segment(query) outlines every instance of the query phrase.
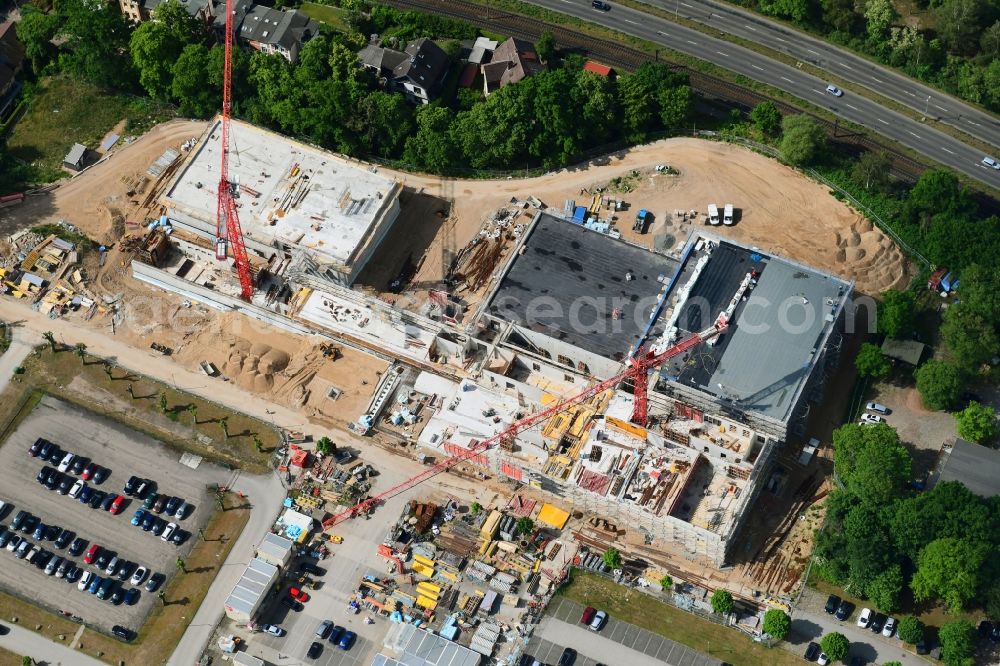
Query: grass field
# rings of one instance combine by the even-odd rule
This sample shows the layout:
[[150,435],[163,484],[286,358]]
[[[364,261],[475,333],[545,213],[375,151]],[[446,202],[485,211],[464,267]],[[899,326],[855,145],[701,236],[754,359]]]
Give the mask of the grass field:
[[737,666],[758,666],[762,664],[777,666],[801,665],[802,659],[780,648],[767,648],[751,641],[742,633],[696,616],[657,600],[641,592],[621,586],[601,577],[574,571],[571,582],[558,593],[581,604],[598,607],[605,610],[614,618],[636,625]]
[[74,143],[81,143],[92,149],[97,148],[104,135],[122,120],[126,120],[126,133],[136,135],[171,116],[170,111],[147,99],[103,92],[92,85],[63,77],[43,79],[34,91],[27,112],[11,131],[7,144],[12,156],[33,166],[40,179],[51,181],[65,174],[60,168],[64,157]]
[[346,21],[347,11],[340,8],[311,2],[303,2],[298,9],[304,14],[341,32],[345,32],[350,29]]

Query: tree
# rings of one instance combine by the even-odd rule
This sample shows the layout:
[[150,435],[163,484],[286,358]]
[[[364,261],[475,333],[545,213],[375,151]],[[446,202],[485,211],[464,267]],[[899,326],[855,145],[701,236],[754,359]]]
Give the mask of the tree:
[[[915,564],[921,552],[932,540],[947,537],[979,541],[985,535],[1000,535],[1000,515],[989,506],[987,502],[972,492],[959,481],[938,482],[931,490],[897,502],[891,509],[887,518],[890,531],[897,548]],[[994,543],[1000,540],[998,536],[992,539]]]
[[25,55],[30,59],[33,72],[39,76],[44,74],[57,55],[57,49],[53,41],[59,30],[62,17],[54,14],[46,14],[33,4],[25,3],[21,8],[21,20],[14,24],[17,36],[25,48]]
[[957,365],[968,372],[974,372],[1000,351],[1000,341],[993,323],[970,309],[964,307],[964,300],[951,307],[946,311],[940,333]]
[[884,613],[892,613],[898,610],[900,606],[900,598],[904,585],[904,580],[902,570],[899,565],[895,563],[874,578],[864,591],[866,595],[870,598],[876,609]]
[[659,118],[663,128],[681,128],[692,114],[694,107],[694,101],[691,88],[687,85],[662,89],[657,97],[660,109]]
[[944,168],[925,171],[911,189],[908,204],[911,209],[924,212],[935,211],[944,211],[952,213],[971,212],[976,209],[976,205],[968,190],[961,185],[955,172]]
[[672,589],[674,582],[671,576],[665,574],[659,581],[661,588],[664,592],[670,591]]
[[942,599],[951,613],[958,613],[977,595],[982,568],[990,549],[989,544],[952,538],[939,538],[929,543],[920,553],[916,570],[911,581],[911,587],[915,599],[921,602],[936,598]]
[[[129,41],[129,50],[138,73],[140,86],[152,97],[163,100],[170,98],[174,75],[173,69],[182,51],[188,43],[178,39],[167,22],[160,20],[161,9],[178,2],[171,0],[157,8],[157,20],[145,21],[136,28]],[[186,9],[184,15],[189,18]]]
[[86,361],[86,353],[87,345],[81,342],[75,344],[74,351],[75,355],[79,357],[84,364]]
[[34,666],[34,661],[32,657],[28,656],[23,656],[22,659],[22,666]]
[[915,301],[912,293],[893,290],[889,290],[882,293],[882,301],[878,304],[877,321],[877,331],[891,338],[897,338],[909,335],[913,330],[915,319]]
[[849,640],[841,633],[834,632],[823,636],[820,642],[821,650],[828,656],[830,660],[835,662],[844,660],[848,653],[850,645]]
[[956,402],[961,391],[962,385],[960,372],[957,367],[949,363],[935,360],[930,360],[919,367],[915,374],[917,388],[925,405],[936,410],[943,410],[948,408]]
[[223,431],[225,438],[227,439],[229,438],[228,421],[228,417],[224,416],[218,419],[219,425]]
[[372,153],[385,157],[397,154],[402,147],[405,139],[413,132],[413,107],[407,103],[401,94],[374,91],[361,99],[357,107],[356,118],[361,124],[361,135],[365,148]]
[[924,639],[924,627],[922,622],[916,617],[911,615],[907,615],[900,620],[897,632],[900,639],[909,644],[914,645]]
[[176,567],[180,572],[186,573],[186,564],[184,560],[179,556],[177,556],[175,562]]
[[726,615],[732,612],[734,608],[734,601],[730,592],[723,589],[716,589],[713,594],[710,600],[713,612],[723,615]]
[[812,118],[804,114],[797,114],[784,117],[782,121],[782,139],[780,145],[780,152],[783,159],[796,166],[806,166],[818,160],[826,149],[826,135],[822,127]]
[[187,406],[187,410],[190,415],[191,413],[192,421],[192,426],[197,425],[198,421],[197,418],[197,414],[198,408],[193,402]]
[[162,413],[166,413],[168,410],[168,401],[167,396],[165,392],[161,392],[159,395],[159,406]]
[[763,631],[772,637],[778,640],[783,640],[790,633],[791,622],[790,615],[779,609],[770,609],[765,612],[763,623]]
[[888,374],[891,368],[889,360],[883,353],[879,345],[870,343],[863,343],[855,360],[855,365],[858,372],[861,377],[869,377],[877,379],[884,377]]
[[55,352],[56,348],[56,343],[54,335],[51,331],[45,331],[42,336],[45,341],[49,344],[52,352]]
[[408,164],[434,172],[441,173],[455,162],[458,156],[457,151],[449,130],[454,121],[454,115],[450,109],[434,104],[421,106],[416,112],[416,132],[406,139],[403,151],[403,160]]
[[868,425],[849,424],[835,430],[833,434],[835,469],[849,491],[855,494],[862,502],[875,506],[885,505],[899,497],[912,476],[912,460],[908,450],[900,443],[897,431],[884,423]]
[[798,23],[804,22],[809,12],[809,2],[806,0],[761,0],[760,7],[764,13],[780,17],[787,17]]
[[776,105],[770,101],[766,101],[756,105],[750,114],[750,118],[760,132],[765,136],[774,136],[778,134],[781,128],[782,116]]
[[955,414],[958,433],[963,438],[983,445],[996,437],[996,417],[994,408],[981,405],[973,400],[964,410]]
[[535,50],[542,62],[547,63],[551,61],[555,56],[556,52],[556,48],[554,36],[551,31],[547,30],[540,35],[538,40],[535,44]]
[[534,528],[534,523],[529,517],[521,517],[516,523],[516,530],[519,535],[523,535],[530,534]]
[[65,19],[58,36],[64,40],[60,50],[59,60],[60,68],[65,72],[100,86],[118,89],[130,89],[134,81],[134,72],[128,53],[130,29],[117,5],[109,2],[94,3],[87,0],[60,0],[57,13]]
[[1000,581],[992,583],[984,595],[984,609],[988,618],[994,621],[1000,621]]
[[941,627],[938,634],[941,645],[941,659],[948,666],[972,666],[974,662],[973,657],[975,650],[975,628],[970,621],[963,619],[958,619],[946,623]]
[[[985,58],[993,59],[993,61],[1000,60],[1000,20],[997,20],[989,27],[982,32],[980,39],[980,55]],[[17,33],[20,35],[20,25]]]
[[615,547],[609,547],[602,555],[602,559],[607,566],[612,569],[620,569],[622,562],[622,558],[620,553]]
[[978,0],[943,0],[936,9],[935,13],[937,20],[937,33],[950,51],[958,53],[970,53],[974,50],[982,29],[983,14],[987,4]]
[[482,510],[482,505],[478,502],[474,502],[470,506],[470,510],[473,515],[478,515]]
[[332,441],[329,437],[325,436],[317,440],[316,447],[316,451],[325,455],[333,452],[334,445]]
[[259,437],[256,433],[252,433],[252,440],[256,451],[259,453],[263,452],[263,444]]
[[820,0],[820,5],[822,9],[822,18],[823,22],[839,32],[852,34],[856,32],[857,25],[860,21],[860,17],[855,11],[855,3],[851,0]]
[[889,184],[890,169],[892,165],[891,158],[883,151],[870,151],[862,154],[860,158],[856,161],[852,171],[852,178],[866,190],[885,191]]
[[888,34],[889,29],[898,16],[891,0],[868,0],[864,5],[864,15],[866,23],[866,29],[871,43],[882,42]]
[[203,44],[189,44],[183,48],[179,56],[173,63],[171,70],[172,74],[171,95],[178,101],[181,115],[200,118],[208,117],[216,112],[222,93],[208,82],[211,63],[209,50]]

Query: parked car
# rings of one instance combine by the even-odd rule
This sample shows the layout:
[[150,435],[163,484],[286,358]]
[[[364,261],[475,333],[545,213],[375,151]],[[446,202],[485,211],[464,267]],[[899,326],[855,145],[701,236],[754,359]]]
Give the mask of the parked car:
[[589,629],[593,631],[600,631],[604,624],[607,618],[607,614],[602,610],[598,610],[593,619],[589,625]]
[[20,510],[15,516],[11,523],[10,530],[15,530],[19,529],[25,520],[30,514],[25,510]]
[[64,477],[64,475],[56,470],[53,470],[49,475],[47,480],[44,485],[51,491],[56,490],[59,486]]
[[91,462],[84,469],[79,476],[84,480],[92,480],[95,474],[98,467],[95,463]]
[[115,495],[113,501],[109,510],[113,515],[117,515],[121,513],[124,507],[125,503],[125,498],[120,495]]
[[33,533],[40,522],[40,518],[29,513],[24,519],[20,526],[20,530],[25,534],[29,534]]
[[129,477],[129,478],[124,485],[123,490],[124,494],[128,496],[132,496],[140,480],[138,477],[134,475]]
[[78,537],[73,539],[73,540],[69,547],[68,552],[71,556],[79,556],[83,552],[86,547],[88,543],[85,539]]
[[119,562],[120,561],[118,555],[113,555],[108,561],[104,568],[106,573],[109,577],[114,575],[116,573]]
[[84,571],[77,585],[79,591],[83,591],[87,590],[94,576],[93,572],[88,571]]
[[590,606],[587,606],[582,613],[580,622],[585,625],[589,625],[592,620],[595,613],[596,613],[596,609]]
[[121,560],[119,561],[115,575],[118,579],[120,581],[124,582],[129,579],[131,573],[135,566],[133,563],[127,560]]
[[880,613],[875,613],[872,619],[872,621],[869,627],[872,632],[878,634],[882,632],[884,626],[887,619],[887,615]]
[[301,602],[307,602],[309,599],[309,595],[299,588],[295,587],[290,587],[288,591],[289,595],[294,599]]
[[147,512],[143,517],[141,526],[143,530],[148,532],[152,530],[153,526],[156,521],[156,517],[154,514]]
[[828,657],[825,652],[820,652],[817,662],[821,666],[827,666],[830,661]]
[[19,535],[13,535],[7,543],[6,548],[9,552],[15,552],[18,548],[23,540]]
[[64,530],[62,528],[56,525],[48,526],[44,535],[43,539],[51,541],[55,541],[61,534]]
[[873,615],[872,611],[868,608],[863,608],[856,622],[857,626],[861,628],[867,628],[871,624]]
[[884,422],[884,419],[880,415],[866,413],[860,416],[860,424],[872,424]]
[[70,490],[74,484],[74,480],[72,477],[64,475],[59,482],[57,489],[57,492],[62,495],[67,495]]
[[58,470],[64,473],[68,471],[73,462],[75,455],[71,453],[66,453],[61,460],[58,466]]
[[176,520],[184,520],[191,507],[192,506],[185,501],[181,501],[175,511],[174,516]]
[[104,581],[101,577],[95,574],[92,578],[89,585],[87,589],[88,593],[96,595],[100,587],[103,585]]
[[810,642],[807,646],[804,656],[806,660],[811,662],[816,660],[820,652],[820,646],[815,642]]
[[69,470],[72,474],[79,476],[90,462],[87,458],[77,455],[74,459],[72,464]]
[[356,636],[355,632],[347,630],[343,634],[338,643],[338,647],[342,650],[349,650],[353,644],[355,640]]
[[79,494],[77,498],[81,503],[88,505],[95,491],[91,486],[84,485]]
[[138,484],[135,489],[135,497],[142,499],[146,499],[148,495],[152,493],[153,485],[151,481],[144,479],[140,479]]
[[113,494],[107,494],[105,498],[102,501],[100,506],[102,510],[110,512],[117,495]]
[[12,538],[15,536],[13,532],[6,528],[3,528],[0,532],[0,549],[5,548]]
[[106,493],[99,490],[95,490],[89,502],[89,506],[93,509],[96,509],[100,507],[106,498]]
[[135,605],[139,599],[141,594],[137,588],[129,588],[124,597],[124,603],[130,606]]
[[891,617],[888,617],[882,630],[882,634],[884,637],[891,638],[894,634],[896,630],[896,626],[897,622],[895,618]]
[[118,638],[126,642],[130,641],[133,637],[133,632],[130,630],[120,625],[115,625],[112,629],[112,634]]
[[108,468],[101,466],[97,466],[94,472],[93,479],[94,484],[101,484],[107,479],[111,472]]
[[49,559],[45,567],[44,572],[46,575],[51,576],[55,575],[56,572],[60,564],[61,564],[65,561],[62,557],[58,556],[54,556]]
[[315,632],[315,636],[321,639],[325,639],[329,636],[334,624],[332,620],[326,619],[321,621],[317,628]]
[[345,628],[339,625],[334,625],[328,637],[329,642],[334,645],[338,644],[345,631]]
[[297,612],[303,610],[303,605],[299,602],[289,597],[281,597],[280,602],[287,607],[292,610]]
[[140,526],[146,513],[143,509],[137,509],[134,513],[132,518],[130,522],[134,526]]
[[21,539],[18,543],[15,553],[15,557],[18,559],[25,559],[31,551],[33,544],[26,539]]
[[163,513],[163,512],[167,499],[165,495],[157,495],[152,505],[151,509],[154,513],[159,514]]
[[148,592],[155,592],[165,580],[165,575],[161,573],[157,572],[151,575],[143,588]]
[[179,546],[186,540],[189,535],[187,531],[177,528],[174,532],[170,540],[174,545]]
[[825,607],[826,613],[830,614],[834,614],[838,608],[841,601],[840,597],[836,595],[830,595],[827,600]]
[[118,605],[123,601],[125,592],[120,586],[114,584],[110,600],[113,604]]
[[111,578],[105,578],[97,590],[97,597],[102,600],[107,599],[112,593],[116,586],[115,581]]
[[160,537],[164,542],[169,542],[177,529],[177,524],[172,522],[171,522],[166,525]]
[[182,502],[180,498],[171,496],[167,499],[165,503],[164,510],[168,517],[172,517],[175,515],[177,508]]
[[148,569],[143,566],[138,566],[135,571],[132,575],[129,583],[133,586],[137,586],[141,585],[149,573]]
[[886,415],[890,413],[890,410],[886,406],[876,402],[872,401],[866,404],[866,410],[878,413],[879,414]]
[[575,649],[567,647],[563,651],[558,662],[559,666],[572,666],[575,662],[577,655],[577,653]]
[[84,563],[89,565],[93,564],[100,553],[100,547],[96,544],[92,544],[85,554],[83,559]]
[[58,549],[66,548],[75,537],[76,536],[75,532],[68,530],[63,530],[54,542],[54,546]]
[[76,499],[79,495],[82,490],[86,485],[85,481],[79,478],[73,485],[69,491],[69,497]]
[[37,438],[28,450],[28,454],[32,457],[38,457],[41,450],[43,446],[46,442],[46,440],[42,438]]
[[282,637],[286,635],[286,631],[279,626],[271,624],[265,624],[261,626],[261,630],[274,636],[278,637]]
[[154,519],[151,532],[155,535],[159,536],[163,533],[167,525],[166,521],[161,518],[154,516]]
[[47,526],[43,523],[39,522],[33,532],[32,536],[36,541],[43,540],[47,532]]
[[66,576],[66,574],[70,572],[74,566],[71,560],[59,558],[61,561],[58,563],[55,575],[58,578],[62,578]]
[[835,614],[835,617],[839,620],[843,621],[847,619],[853,611],[854,607],[848,600],[842,600],[839,605]]
[[321,655],[323,647],[320,642],[312,642],[307,652],[307,657],[311,659],[316,659]]

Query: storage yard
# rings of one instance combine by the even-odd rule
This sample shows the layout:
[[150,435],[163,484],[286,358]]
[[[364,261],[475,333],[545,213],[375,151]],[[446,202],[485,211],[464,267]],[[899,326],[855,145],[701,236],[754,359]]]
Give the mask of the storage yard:
[[[605,569],[599,554],[614,546],[626,557],[620,575],[633,582],[674,575],[694,604],[722,585],[747,602],[785,604],[798,587],[817,512],[797,521],[825,492],[822,456],[813,444],[829,384],[840,367],[844,317],[853,291],[876,292],[909,280],[902,254],[881,233],[817,185],[773,161],[732,145],[677,138],[631,150],[596,164],[526,180],[459,182],[413,176],[354,162],[236,121],[232,169],[255,294],[244,301],[232,262],[219,262],[215,225],[217,124],[175,124],[131,145],[45,198],[46,216],[107,244],[94,253],[52,236],[15,236],[3,276],[5,293],[88,327],[113,331],[119,339],[203,372],[206,382],[228,382],[317,422],[353,431],[359,447],[316,456],[315,444],[294,438],[275,458],[289,495],[274,533],[289,542],[261,546],[225,606],[229,617],[212,649],[281,652],[284,641],[260,631],[263,625],[284,623],[297,657],[311,649],[312,617],[288,601],[324,590],[378,625],[351,628],[354,649],[326,647],[325,663],[358,664],[356,654],[404,654],[420,641],[445,641],[480,655],[517,656],[548,599],[570,566]],[[415,476],[382,478],[364,458],[370,443],[411,460]],[[350,551],[349,565],[311,576],[306,565],[336,554]],[[418,482],[447,471],[453,490]],[[18,217],[43,208],[37,198],[16,210]],[[79,183],[107,186],[102,198]]]

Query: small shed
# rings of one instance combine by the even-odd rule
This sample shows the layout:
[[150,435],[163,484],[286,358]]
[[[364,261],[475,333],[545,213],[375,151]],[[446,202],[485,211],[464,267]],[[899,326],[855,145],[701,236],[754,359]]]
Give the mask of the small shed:
[[588,60],[584,65],[583,70],[595,73],[606,78],[614,78],[615,74],[613,69],[609,66],[593,61]]
[[919,363],[924,351],[925,345],[919,341],[913,340],[906,340],[886,338],[882,345],[882,351],[885,356],[912,366],[917,366]]
[[64,159],[63,166],[74,171],[79,171],[83,169],[87,150],[84,145],[77,143],[72,146],[72,147]]

